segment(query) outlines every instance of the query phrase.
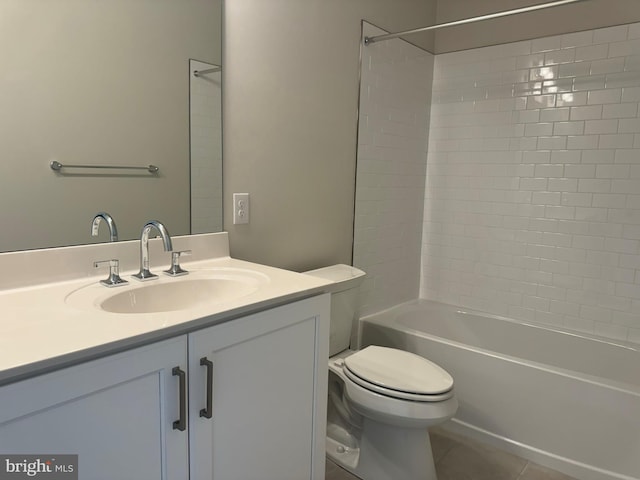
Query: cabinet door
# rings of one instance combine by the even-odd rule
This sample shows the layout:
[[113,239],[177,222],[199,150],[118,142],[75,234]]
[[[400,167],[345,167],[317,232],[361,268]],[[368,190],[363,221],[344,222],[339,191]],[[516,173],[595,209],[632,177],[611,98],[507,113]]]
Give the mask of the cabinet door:
[[[190,424],[191,480],[285,480],[324,479],[324,445],[325,439],[329,296],[323,295],[212,327],[189,335],[190,387]],[[212,362],[213,376],[212,401],[212,419],[199,414],[206,407],[207,391],[207,365],[201,365],[202,358]]]
[[78,454],[78,477],[86,480],[177,479],[184,480],[188,474],[188,432],[172,429],[173,422],[179,418],[179,377],[172,375],[172,368],[178,366],[186,372],[186,335],[99,359],[15,383],[0,387],[0,453],[48,455],[57,454]]

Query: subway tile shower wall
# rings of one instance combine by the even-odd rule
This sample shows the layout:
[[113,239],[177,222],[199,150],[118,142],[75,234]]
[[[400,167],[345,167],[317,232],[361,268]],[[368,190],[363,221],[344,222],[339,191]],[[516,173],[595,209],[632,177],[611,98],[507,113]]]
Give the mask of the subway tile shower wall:
[[440,55],[435,58],[422,243],[422,297],[519,319],[594,333],[608,338],[640,342],[640,23]]
[[[434,56],[406,42],[397,39],[373,44],[362,51],[361,85],[360,98],[356,203],[354,230],[354,265],[367,272],[367,277],[361,289],[361,313],[366,315],[418,297],[420,287],[420,259],[430,106]],[[364,23],[364,34],[371,36],[386,32]]]

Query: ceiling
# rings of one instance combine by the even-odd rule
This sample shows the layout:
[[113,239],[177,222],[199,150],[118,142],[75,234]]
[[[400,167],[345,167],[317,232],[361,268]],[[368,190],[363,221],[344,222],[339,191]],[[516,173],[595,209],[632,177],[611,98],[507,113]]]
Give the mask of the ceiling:
[[[640,0],[586,0],[577,3],[455,27],[445,28],[438,31],[411,35],[404,39],[435,53],[443,53],[568,33],[629,23],[640,22]],[[540,4],[548,3],[552,0],[437,0],[436,9],[436,23],[442,23]],[[418,26],[407,26],[408,30]]]

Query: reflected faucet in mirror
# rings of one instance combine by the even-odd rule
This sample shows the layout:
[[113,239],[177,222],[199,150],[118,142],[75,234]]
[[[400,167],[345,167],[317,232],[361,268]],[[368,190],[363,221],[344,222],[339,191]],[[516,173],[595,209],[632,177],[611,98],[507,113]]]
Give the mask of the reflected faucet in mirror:
[[141,232],[140,243],[140,271],[136,274],[132,276],[140,281],[145,281],[158,278],[158,276],[150,272],[149,267],[149,248],[148,243],[151,229],[155,229],[159,232],[163,242],[164,250],[168,252],[173,250],[171,238],[169,233],[165,226],[160,221],[152,220],[144,225]]
[[92,237],[98,237],[99,227],[103,219],[109,228],[110,242],[114,242],[118,241],[118,234],[116,225],[114,220],[110,214],[106,212],[98,212],[94,217],[92,221],[92,225],[91,232]]

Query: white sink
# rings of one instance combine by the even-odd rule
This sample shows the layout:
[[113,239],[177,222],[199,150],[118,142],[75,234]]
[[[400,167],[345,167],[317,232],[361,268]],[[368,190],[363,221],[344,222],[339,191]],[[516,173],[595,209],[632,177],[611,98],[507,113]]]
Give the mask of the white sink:
[[216,268],[218,269],[197,270],[180,277],[161,276],[154,280],[143,282],[132,280],[125,286],[110,288],[105,287],[96,282],[71,292],[65,299],[66,303],[77,308],[98,310],[122,314],[142,314],[188,310],[208,304],[216,304],[237,299],[254,293],[263,285],[269,283],[269,278],[264,274],[248,270],[229,268]]

